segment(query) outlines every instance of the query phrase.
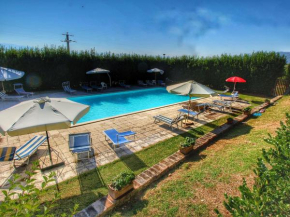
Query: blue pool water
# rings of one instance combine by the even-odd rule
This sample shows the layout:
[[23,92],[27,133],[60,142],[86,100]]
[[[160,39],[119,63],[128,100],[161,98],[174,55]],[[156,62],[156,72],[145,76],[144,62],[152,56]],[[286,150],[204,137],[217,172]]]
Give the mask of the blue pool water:
[[73,101],[91,106],[90,111],[82,118],[77,122],[80,123],[110,117],[153,108],[163,106],[180,102],[188,100],[188,96],[183,96],[171,94],[168,93],[165,88],[160,87],[154,88],[138,90],[126,91],[111,93],[87,96],[75,97],[67,98]]

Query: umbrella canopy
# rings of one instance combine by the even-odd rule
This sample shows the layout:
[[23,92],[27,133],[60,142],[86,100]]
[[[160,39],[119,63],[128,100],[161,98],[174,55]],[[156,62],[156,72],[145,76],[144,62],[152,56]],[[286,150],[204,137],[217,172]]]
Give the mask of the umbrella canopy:
[[110,75],[109,75],[110,71],[105,69],[100,68],[96,68],[92,70],[91,70],[85,73],[88,74],[100,74],[107,73],[108,77],[109,76],[110,85],[111,87],[111,79]]
[[188,96],[195,95],[210,95],[215,93],[215,91],[214,91],[208,87],[197,82],[192,80],[193,81],[190,81],[173,85],[171,85],[166,88],[169,93],[179,94],[180,95],[190,95]]
[[47,130],[52,130],[69,128],[72,123],[74,124],[84,115],[89,111],[89,106],[73,102],[69,100],[61,98],[51,98],[46,97],[33,100],[26,101],[18,104],[17,105],[7,109],[0,112],[0,133],[4,134],[5,132],[9,135],[14,136],[37,132],[46,131],[47,140],[48,146],[48,151],[51,165],[53,165],[52,157],[51,152],[52,150],[50,146],[48,134]]
[[25,73],[22,71],[20,71],[12,69],[1,67],[0,68],[0,81],[2,81],[3,91],[5,91],[3,83],[5,81],[13,80],[18,79],[24,76]]
[[4,110],[0,112],[0,132],[5,132],[9,135],[14,136],[44,131],[69,128],[73,122],[74,124],[83,116],[89,111],[89,106],[73,102],[69,100],[61,98],[51,98],[46,97],[33,100],[26,101],[18,104],[8,109]]
[[234,89],[232,90],[235,90],[236,83],[245,83],[247,81],[242,78],[237,76],[235,76],[233,77],[228,78],[227,77],[226,82],[231,82],[235,83],[234,85]]
[[154,68],[146,71],[149,73],[155,73],[155,81],[156,79],[156,73],[160,73],[161,75],[164,74],[164,71],[160,69],[156,68]]
[[226,82],[232,82],[237,83],[235,82],[244,83],[247,81],[245,80],[244,79],[240,77],[235,76],[233,77],[228,78],[227,77]]
[[[168,86],[166,89],[170,93],[181,95],[188,95],[189,97],[189,107],[190,109],[191,97],[193,95],[211,95],[215,93],[215,91],[214,91],[208,87],[199,83],[195,81],[191,80],[186,82]],[[189,115],[189,108],[188,110],[188,117]]]

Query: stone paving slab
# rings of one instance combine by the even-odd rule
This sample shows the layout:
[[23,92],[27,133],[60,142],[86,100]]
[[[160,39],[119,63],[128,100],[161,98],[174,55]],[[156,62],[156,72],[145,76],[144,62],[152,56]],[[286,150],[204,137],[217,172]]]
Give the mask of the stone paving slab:
[[[176,104],[169,106],[124,116],[117,117],[92,123],[75,126],[68,129],[58,130],[54,130],[49,132],[51,147],[60,153],[61,157],[64,159],[65,165],[54,169],[57,175],[57,181],[61,182],[102,165],[109,163],[123,156],[128,155],[167,139],[220,118],[232,111],[227,110],[223,112],[214,109],[214,114],[203,113],[199,115],[199,119],[194,121],[194,125],[188,128],[181,128],[173,130],[167,125],[163,124],[154,124],[153,116],[158,114],[166,116],[174,119],[178,114],[177,110],[181,108],[181,104]],[[92,138],[92,148],[91,159],[83,161],[77,161],[75,156],[71,154],[68,148],[68,135],[74,133],[82,133],[85,132],[91,132]],[[111,143],[105,140],[103,131],[112,128],[116,128],[119,132],[131,130],[136,131],[136,140],[120,147],[114,150]],[[0,138],[0,146],[14,146],[19,147],[25,142],[35,135],[44,135],[44,133],[35,133],[26,135],[13,137],[5,136]],[[1,162],[0,167],[0,185],[4,182],[13,171],[12,162]],[[39,149],[33,157],[32,155],[30,162],[39,158],[46,153],[47,146],[43,145]],[[232,104],[234,108],[241,109],[249,105],[244,102],[236,102]],[[39,185],[42,180],[42,174],[47,174],[51,171],[36,174],[37,184]],[[196,100],[201,103],[206,102],[212,102],[216,97],[206,98]],[[43,93],[42,96],[59,97],[65,93],[54,93],[51,95],[48,93]],[[31,164],[26,167],[30,168]],[[1,194],[0,199],[4,196]],[[41,94],[37,94],[38,98]],[[66,98],[69,95],[65,94]],[[169,162],[163,164],[171,163]]]

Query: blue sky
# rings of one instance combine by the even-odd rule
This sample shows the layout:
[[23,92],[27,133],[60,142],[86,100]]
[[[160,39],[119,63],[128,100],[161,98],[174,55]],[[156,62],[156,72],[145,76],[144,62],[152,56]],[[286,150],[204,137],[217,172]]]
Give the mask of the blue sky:
[[18,46],[36,46],[40,47],[54,45],[58,46],[66,45],[60,41],[65,39],[62,33],[68,32],[75,36],[70,39],[78,41],[71,44],[71,50],[81,50],[95,48],[97,52],[132,53],[155,55],[165,54],[170,56],[191,55],[206,56],[219,55],[225,53],[231,54],[250,53],[254,51],[290,51],[290,18],[289,13],[290,1],[262,1],[258,0],[252,1],[222,1],[167,0],[125,0],[61,0],[38,1],[26,0],[0,0],[1,11],[0,16],[0,44]]

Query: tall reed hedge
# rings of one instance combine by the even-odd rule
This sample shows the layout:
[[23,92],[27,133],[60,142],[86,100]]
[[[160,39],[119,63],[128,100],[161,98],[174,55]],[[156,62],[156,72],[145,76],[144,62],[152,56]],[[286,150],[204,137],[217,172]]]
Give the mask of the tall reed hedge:
[[159,79],[169,78],[175,82],[183,81],[192,79],[204,84],[208,85],[213,88],[221,89],[225,85],[232,85],[226,83],[225,79],[231,76],[239,76],[246,79],[248,83],[242,84],[238,84],[238,90],[262,94],[269,94],[274,85],[276,78],[283,75],[286,62],[285,57],[273,52],[255,52],[251,54],[237,55],[232,56],[225,54],[220,56],[208,57],[195,57],[191,56],[173,57],[164,58],[160,56],[152,56],[132,54],[97,53],[93,50],[68,53],[64,47],[25,48],[17,49],[0,46],[0,66],[11,68],[24,71],[26,74],[22,79],[4,83],[12,91],[12,84],[16,82],[22,82],[28,90],[31,89],[41,90],[60,89],[63,81],[69,80],[73,86],[77,86],[80,81],[102,80],[107,81],[107,75],[86,75],[85,72],[97,67],[111,70],[112,81],[124,80],[128,83],[135,84],[138,79],[153,79],[154,75],[146,72],[148,69],[157,67],[165,71],[164,75],[158,75]]

